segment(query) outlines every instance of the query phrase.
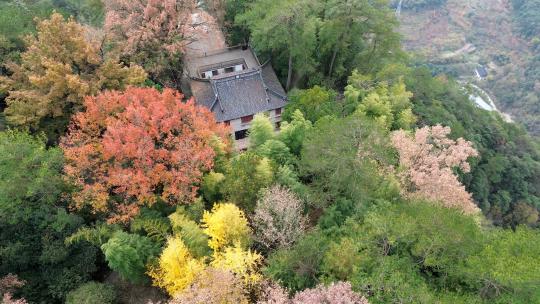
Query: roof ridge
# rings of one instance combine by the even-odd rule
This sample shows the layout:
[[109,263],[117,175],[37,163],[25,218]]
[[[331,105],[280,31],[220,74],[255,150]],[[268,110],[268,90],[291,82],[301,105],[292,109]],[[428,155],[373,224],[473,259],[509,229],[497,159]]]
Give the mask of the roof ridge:
[[205,82],[210,82],[210,80],[208,79],[198,77],[190,76],[189,77],[190,79],[194,81]]
[[216,103],[218,103],[220,107],[221,111],[221,112],[225,112],[224,111],[223,107],[220,101],[216,86],[215,85],[215,81],[214,83],[211,79],[210,82],[210,83],[212,87],[214,94],[215,98],[210,108],[210,111],[212,111]]
[[286,96],[284,96],[277,92],[273,89],[269,87],[268,86],[268,90],[275,95],[286,101],[288,100],[288,97]]
[[[269,86],[267,85],[266,81],[263,76],[262,67],[267,64],[269,60],[267,62],[259,67],[255,68],[252,70],[247,70],[246,72],[238,74],[222,77],[224,78],[212,79],[211,78],[210,82],[222,82],[231,81],[239,79],[257,75],[258,74],[265,90],[266,97],[269,102],[269,97],[267,93],[269,91],[278,97],[284,100],[288,100],[287,96],[281,94]],[[214,88],[214,93],[217,94],[216,90]]]
[[260,79],[263,86],[263,87],[265,93],[267,105],[268,104],[270,103],[270,98],[268,94],[268,92],[269,88],[265,82],[263,77],[262,74],[261,70],[260,69],[258,74]]
[[252,69],[254,70],[245,70],[245,72],[231,75],[226,75],[226,73],[223,77],[217,78],[212,78],[211,81],[218,82],[228,81],[237,79],[244,78],[250,76],[256,75],[261,73],[261,69],[257,68]]

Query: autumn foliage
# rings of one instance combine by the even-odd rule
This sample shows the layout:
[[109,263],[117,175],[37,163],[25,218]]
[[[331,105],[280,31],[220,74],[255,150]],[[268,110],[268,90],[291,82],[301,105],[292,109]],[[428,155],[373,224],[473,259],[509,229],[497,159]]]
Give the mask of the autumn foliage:
[[151,267],[148,273],[153,280],[153,285],[164,289],[172,296],[179,294],[185,289],[193,283],[196,278],[205,268],[203,260],[194,258],[189,251],[180,237],[175,237],[169,239],[165,248],[159,258],[158,264]]
[[314,288],[305,290],[297,293],[290,300],[285,289],[275,284],[269,284],[265,289],[261,298],[256,304],[299,304],[308,303],[312,304],[319,303],[344,304],[369,304],[368,300],[360,294],[353,291],[350,283],[346,282],[335,282],[337,283],[332,283],[328,286],[321,284]]
[[249,238],[251,232],[246,218],[244,212],[235,205],[230,203],[218,203],[212,208],[211,212],[207,211],[204,212],[202,220],[202,226],[205,232],[210,238],[208,242],[210,248],[217,252],[229,247],[234,246],[238,243],[243,247],[247,245]]
[[26,37],[27,50],[21,54],[21,64],[10,63],[7,65],[13,74],[9,77],[0,77],[0,90],[5,89],[8,93],[6,114],[8,122],[15,126],[28,127],[36,131],[45,131],[51,139],[56,139],[64,132],[71,115],[81,109],[84,96],[97,94],[102,89],[123,89],[129,85],[137,85],[143,83],[146,78],[146,73],[138,66],[126,67],[113,58],[103,58],[100,41],[90,37],[88,30],[72,19],[65,20],[63,16],[54,12],[49,19],[39,21],[37,25],[37,35]]
[[146,45],[153,44],[158,40],[163,43],[162,48],[170,53],[174,53],[181,50],[185,42],[181,38],[186,30],[188,24],[190,9],[195,6],[195,2],[191,0],[144,0],[140,1],[122,0],[109,0],[104,3],[106,3],[107,15],[106,17],[105,28],[109,33],[122,42],[124,52],[130,54],[136,53],[138,50]]
[[283,247],[289,247],[303,235],[307,225],[307,219],[303,214],[303,205],[299,198],[291,191],[281,186],[273,186],[264,192],[263,197],[258,201],[253,219],[253,224],[255,232],[255,239],[266,248],[271,249]]
[[126,0],[105,0],[106,10],[105,30],[110,41],[124,58],[128,61],[140,64],[149,72],[153,79],[168,85],[179,87],[182,68],[180,59],[185,47],[190,39],[186,35],[191,24],[191,12],[195,5],[195,0],[142,0],[138,1]]
[[27,301],[24,299],[13,299],[12,293],[16,289],[21,287],[25,285],[25,281],[19,279],[16,275],[10,274],[0,278],[0,300],[2,304],[27,304]]
[[216,153],[211,143],[215,143],[217,138],[224,143],[228,143],[228,131],[217,123],[211,113],[206,109],[195,105],[192,100],[183,103],[181,93],[167,88],[162,94],[155,89],[143,88],[129,88],[123,93],[113,91],[86,98],[84,104],[87,110],[78,114],[73,119],[69,134],[61,143],[66,159],[65,171],[70,178],[83,189],[75,197],[76,207],[81,208],[88,204],[94,212],[105,212],[111,221],[126,221],[138,213],[139,206],[153,204],[158,198],[170,204],[188,203],[194,199],[199,181],[205,171],[209,171],[213,166]]
[[[202,231],[209,236],[208,245],[214,250],[211,256],[194,257],[193,253],[184,240],[192,239],[193,234],[186,230],[177,231],[174,237],[169,238],[166,246],[155,265],[151,265],[148,273],[153,280],[153,285],[164,289],[177,300],[172,303],[236,303],[244,303],[243,292],[252,290],[262,281],[262,276],[259,271],[263,258],[260,254],[247,248],[250,230],[243,211],[233,204],[227,203],[220,203],[215,205],[211,212],[205,211],[201,224]],[[171,220],[178,225],[181,221],[179,216],[175,216]],[[230,297],[238,300],[230,302],[224,301]],[[217,282],[223,279],[228,282]],[[227,290],[219,290],[223,287]],[[191,302],[196,300],[201,302]]]
[[447,207],[458,208],[467,213],[475,213],[479,211],[472,199],[471,195],[459,181],[453,170],[457,167],[466,173],[470,171],[470,167],[467,161],[469,157],[479,156],[477,151],[472,147],[472,143],[461,138],[454,140],[447,138],[451,131],[449,127],[438,126],[424,127],[416,130],[415,134],[411,136],[402,130],[394,132],[391,139],[400,156],[400,165],[403,170],[400,177],[407,195],[440,203]]
[[208,304],[217,304],[230,303],[247,304],[249,302],[245,294],[245,291],[241,282],[232,272],[219,270],[209,267],[198,275],[192,285],[183,292],[179,294],[176,298],[169,302],[169,304],[199,304],[203,303]]

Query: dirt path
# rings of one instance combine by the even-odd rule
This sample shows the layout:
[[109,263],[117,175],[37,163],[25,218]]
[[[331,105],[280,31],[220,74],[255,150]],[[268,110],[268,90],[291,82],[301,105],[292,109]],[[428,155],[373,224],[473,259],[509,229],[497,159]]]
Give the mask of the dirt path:
[[458,50],[451,52],[443,53],[440,57],[444,59],[446,59],[459,56],[466,53],[471,53],[475,51],[476,49],[477,48],[473,45],[469,43],[467,43],[467,44]]
[[194,41],[189,44],[186,48],[186,53],[187,57],[196,57],[203,56],[207,53],[225,48],[227,48],[224,35],[216,21],[215,18],[201,8],[196,8],[191,14],[191,23],[189,35],[193,37]]

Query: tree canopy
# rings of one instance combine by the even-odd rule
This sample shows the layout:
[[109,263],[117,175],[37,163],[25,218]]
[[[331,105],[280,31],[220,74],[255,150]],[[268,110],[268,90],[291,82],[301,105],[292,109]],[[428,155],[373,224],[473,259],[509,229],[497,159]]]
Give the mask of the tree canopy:
[[153,204],[159,199],[170,204],[188,204],[193,201],[197,188],[196,184],[201,180],[203,172],[211,170],[216,152],[210,142],[216,137],[226,144],[228,140],[225,127],[217,124],[207,109],[195,105],[192,101],[182,102],[183,95],[168,88],[161,93],[154,89],[142,88],[130,88],[123,92],[105,92],[95,97],[85,98],[85,111],[77,114],[74,118],[69,133],[62,141],[62,147],[66,156],[66,172],[82,189],[75,197],[78,209],[90,204],[91,209],[97,212],[104,212],[112,221],[125,221],[137,214],[140,206]]
[[[377,0],[165,0],[19,0],[0,4],[0,111],[0,157],[0,297],[5,304],[48,303],[259,303],[263,304],[330,303],[465,303],[539,303],[540,263],[540,145],[521,125],[505,122],[498,113],[483,111],[471,102],[467,85],[410,61],[401,47],[394,10],[397,1]],[[228,43],[249,43],[266,69],[272,64],[282,84],[290,89],[282,117],[277,109],[243,118],[239,130],[236,121],[218,123],[211,110],[192,98],[184,68],[198,35],[220,34],[222,27]],[[234,148],[232,132],[246,129],[248,146],[242,152]],[[402,1],[403,9],[440,5],[439,0]],[[529,3],[514,0],[516,10],[532,9]],[[261,89],[271,91],[269,80],[263,72]],[[534,49],[534,33],[521,28]],[[211,88],[215,78],[203,80]],[[529,23],[533,15],[522,12]]]
[[50,140],[54,141],[64,133],[71,116],[81,110],[83,106],[83,98],[88,95],[94,95],[104,89],[124,89],[129,85],[141,84],[146,78],[146,73],[138,66],[126,67],[113,58],[104,58],[101,49],[101,42],[97,39],[91,37],[85,28],[71,19],[65,20],[59,13],[53,13],[49,19],[39,21],[36,36],[28,36],[25,41],[27,50],[21,54],[21,64],[11,63],[8,67],[12,73],[11,77],[0,77],[0,86],[5,86],[7,94],[6,100],[7,104],[6,114],[8,123],[17,126],[27,127],[36,132],[43,131],[47,134]]

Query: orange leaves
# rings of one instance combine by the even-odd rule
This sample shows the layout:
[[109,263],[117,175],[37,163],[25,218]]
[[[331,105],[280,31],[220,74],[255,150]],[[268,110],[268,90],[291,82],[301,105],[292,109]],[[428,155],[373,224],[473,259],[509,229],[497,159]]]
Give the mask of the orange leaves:
[[168,89],[161,93],[154,89],[144,88],[129,88],[125,93],[115,92],[105,92],[95,97],[87,97],[85,101],[86,111],[78,114],[74,117],[69,134],[62,142],[67,162],[66,173],[78,183],[83,189],[76,199],[79,208],[89,203],[94,211],[107,211],[112,221],[126,221],[137,213],[138,206],[154,203],[158,197],[167,203],[174,204],[188,202],[193,199],[203,172],[212,169],[215,152],[210,143],[213,136],[217,136],[228,144],[228,133],[224,128],[216,123],[211,112],[204,108],[196,106],[192,100],[182,102],[183,95],[176,91]]
[[195,7],[195,1],[191,0],[146,0],[142,1],[120,0],[111,0],[106,2],[107,15],[105,22],[105,28],[108,33],[113,36],[115,42],[119,43],[122,47],[122,52],[126,54],[131,54],[135,53],[140,49],[148,48],[148,46],[158,44],[165,50],[170,50],[172,54],[182,50],[187,42],[182,39],[189,23],[191,10]]
[[135,66],[126,67],[110,56],[105,61],[100,50],[102,45],[88,38],[86,29],[72,19],[65,20],[59,13],[53,13],[49,19],[38,20],[36,37],[30,36],[26,38],[27,50],[21,54],[21,64],[12,63],[8,67],[12,73],[9,77],[0,77],[0,89],[8,93],[6,100],[8,106],[5,112],[8,122],[15,126],[29,127],[33,131],[45,131],[50,140],[56,141],[59,135],[64,133],[68,122],[72,114],[80,110],[84,96],[93,95],[104,89],[123,89],[127,86],[142,84],[146,78],[146,73],[141,67]]

